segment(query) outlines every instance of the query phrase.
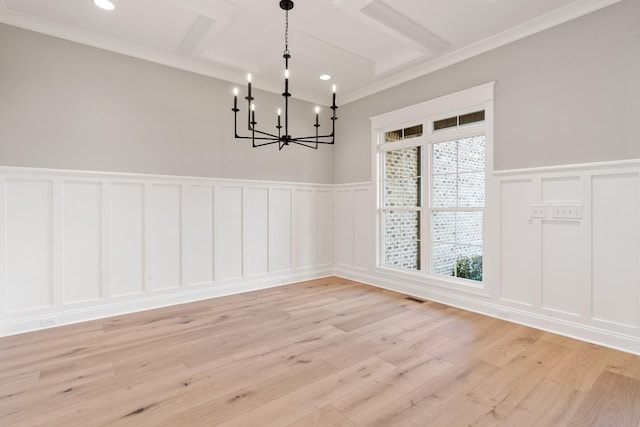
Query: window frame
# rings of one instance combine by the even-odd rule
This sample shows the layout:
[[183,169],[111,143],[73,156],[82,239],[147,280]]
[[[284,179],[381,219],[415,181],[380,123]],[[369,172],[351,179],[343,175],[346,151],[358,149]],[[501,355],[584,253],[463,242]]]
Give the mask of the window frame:
[[[372,181],[375,186],[374,208],[375,216],[375,269],[379,272],[392,277],[440,286],[490,297],[491,288],[490,284],[497,273],[494,264],[495,256],[491,249],[496,246],[496,237],[500,234],[493,231],[496,227],[495,203],[495,190],[491,179],[493,172],[493,96],[495,81],[486,84],[376,116],[371,118],[372,128]],[[483,209],[483,282],[431,273],[432,178],[432,149],[434,143],[460,139],[484,133],[485,141],[485,204]],[[384,233],[383,212],[390,209],[384,207],[384,152],[416,146],[422,146],[422,205],[416,208],[408,209],[420,211],[420,236],[421,270],[411,270],[384,264]],[[433,131],[433,122],[447,117],[463,115],[479,110],[485,110],[485,118],[483,122],[459,125],[454,128]],[[407,128],[420,124],[424,127],[422,136],[391,142],[384,142],[384,132]]]

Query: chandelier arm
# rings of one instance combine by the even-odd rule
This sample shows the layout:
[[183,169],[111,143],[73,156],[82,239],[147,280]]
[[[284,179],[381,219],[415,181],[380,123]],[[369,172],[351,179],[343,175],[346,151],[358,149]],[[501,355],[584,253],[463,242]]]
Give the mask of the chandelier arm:
[[[317,144],[315,142],[311,143],[311,142],[306,143],[302,142],[292,141],[292,143],[308,148],[317,150],[318,148]],[[315,145],[312,145],[313,144]]]
[[274,144],[278,142],[278,140],[272,140],[269,142],[265,142],[257,144],[254,143],[253,147],[258,147],[263,146],[270,145]]
[[289,142],[301,145],[316,145],[316,146],[320,144],[327,145],[333,145],[333,143],[332,142],[312,141],[291,141]]
[[300,137],[290,138],[292,139],[301,140],[314,139],[325,138],[330,138],[334,137],[334,134],[332,133],[330,134],[324,135],[320,135],[316,136],[316,135]]
[[[274,135],[256,130],[252,132],[252,136],[243,136],[238,134],[236,129],[235,134],[237,139],[249,139],[270,140],[279,140],[282,139]],[[256,136],[255,137],[255,133],[265,135],[264,137]]]
[[261,131],[256,129],[256,130],[253,131],[258,134],[267,136],[274,139],[282,139],[276,135],[266,132]]
[[237,131],[237,112],[240,110],[234,106],[235,107],[231,110],[234,112],[234,134],[235,138],[240,138]]
[[259,140],[271,140],[276,141],[280,140],[280,138],[274,137],[266,137],[250,136],[246,136],[238,135],[237,138],[240,139],[245,139],[254,140],[252,139]]
[[248,129],[250,132],[268,136],[270,138],[255,137],[255,135],[250,137],[246,136],[239,136],[237,130],[237,115],[238,109],[232,109],[234,112],[234,129],[235,137],[241,139],[270,139],[279,140],[280,138],[279,136],[258,130],[251,127]]
[[334,144],[334,140],[328,141],[324,141],[312,139],[306,139],[296,138],[289,141],[293,142],[295,141],[299,142],[319,144],[330,144],[328,145]]

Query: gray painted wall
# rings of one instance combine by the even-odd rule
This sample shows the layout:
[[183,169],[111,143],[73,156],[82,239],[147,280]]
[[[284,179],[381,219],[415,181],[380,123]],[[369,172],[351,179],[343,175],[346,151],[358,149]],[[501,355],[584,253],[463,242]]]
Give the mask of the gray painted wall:
[[[333,179],[333,146],[323,146],[317,151],[294,146],[279,152],[276,147],[250,148],[250,143],[233,139],[232,87],[230,83],[0,24],[0,165],[161,174],[318,183],[331,183]],[[257,90],[257,121],[275,123],[275,111],[282,97]],[[294,119],[305,120],[305,127],[293,125],[294,135],[313,133],[313,105],[293,100]]]
[[371,132],[370,117],[491,81],[495,81],[495,122],[494,161],[496,170],[640,158],[640,0],[624,0],[609,7],[404,84],[343,106],[340,110],[339,133],[335,148],[335,183],[361,182],[371,180]]

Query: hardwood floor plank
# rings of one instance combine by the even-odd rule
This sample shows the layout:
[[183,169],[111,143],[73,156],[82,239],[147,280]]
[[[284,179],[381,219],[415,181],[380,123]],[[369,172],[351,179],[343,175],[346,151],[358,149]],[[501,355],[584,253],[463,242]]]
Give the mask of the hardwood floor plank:
[[586,396],[585,392],[578,391],[546,379],[540,382],[518,405],[498,422],[491,423],[483,425],[509,427],[517,426],[526,427],[552,427],[567,426],[573,415]]
[[491,416],[495,413],[492,408],[480,403],[473,399],[466,397],[453,403],[445,411],[441,411],[437,416],[429,420],[427,425],[431,427],[471,426],[475,426],[478,419]]
[[496,373],[499,369],[482,361],[470,359],[466,362],[456,364],[437,376],[426,381],[421,385],[405,395],[396,398],[396,400],[386,407],[377,409],[364,420],[365,425],[414,426],[429,426],[430,422],[452,406],[459,400],[463,399],[470,390]]
[[605,370],[598,378],[592,389],[588,393],[568,425],[571,427],[594,426],[634,426],[640,422],[640,380],[613,373]]
[[401,368],[395,368],[388,374],[382,377],[365,390],[359,390],[333,402],[334,407],[360,425],[366,425],[375,422],[382,414],[393,414],[396,408],[394,404],[401,398],[408,395],[414,390],[420,387],[423,383],[428,382],[450,369],[451,365],[426,353],[422,359],[413,361],[409,364]]
[[67,372],[63,375],[54,376],[30,385],[24,389],[13,393],[0,399],[0,419],[5,420],[8,424],[35,421],[33,415],[38,413],[47,414],[65,404],[80,390],[102,381],[112,379],[114,375],[112,364],[107,364],[85,367]]
[[326,426],[335,427],[354,427],[358,426],[341,413],[331,406],[327,405],[295,421],[286,427],[328,427]]
[[615,352],[612,356],[606,368],[608,371],[626,376],[635,379],[640,380],[640,357],[626,353],[620,352]]
[[536,342],[542,334],[541,331],[517,325],[514,325],[504,336],[492,342],[477,352],[475,356],[479,359],[496,366],[501,367],[506,365],[519,355],[525,351]]
[[580,343],[549,373],[548,378],[554,381],[576,390],[585,391],[589,391],[603,370],[608,364],[609,360],[615,351],[589,343]]
[[487,409],[477,419],[473,418],[469,422],[474,421],[473,425],[483,425],[490,426],[503,419],[542,381],[543,376],[534,374],[536,364],[525,357],[520,357],[501,369],[495,374],[484,381],[467,394],[466,399],[482,405]]

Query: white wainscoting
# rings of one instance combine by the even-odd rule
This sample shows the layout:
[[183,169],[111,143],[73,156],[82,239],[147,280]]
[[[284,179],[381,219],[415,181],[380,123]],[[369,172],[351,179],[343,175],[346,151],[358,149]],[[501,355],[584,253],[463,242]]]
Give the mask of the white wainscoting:
[[327,185],[222,180],[198,178],[0,167],[0,335],[7,335],[41,328],[274,286],[333,274],[333,186]]
[[374,285],[432,300],[635,353],[640,355],[640,160],[509,171],[495,173],[488,185],[492,185],[497,206],[491,208],[498,218],[486,218],[496,224],[488,228],[493,231],[491,236],[485,236],[485,247],[495,248],[498,256],[485,256],[485,267],[495,272],[486,287],[490,292],[483,295],[471,289],[467,292],[409,273],[401,273],[375,267],[375,207],[373,197],[375,189],[372,184],[341,185],[335,188],[336,229],[335,242],[336,274]]

